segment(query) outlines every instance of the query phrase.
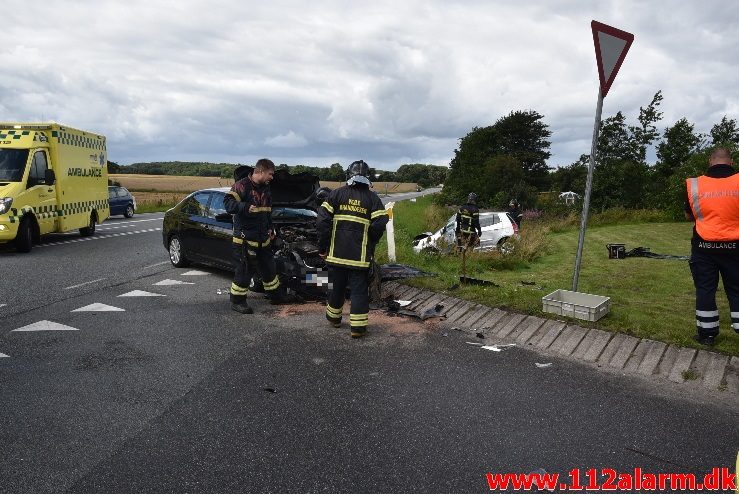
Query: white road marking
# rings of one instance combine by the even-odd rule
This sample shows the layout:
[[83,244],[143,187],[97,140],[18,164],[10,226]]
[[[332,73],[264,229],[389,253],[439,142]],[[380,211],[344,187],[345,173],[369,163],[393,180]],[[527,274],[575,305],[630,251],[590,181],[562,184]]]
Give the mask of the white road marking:
[[104,312],[121,311],[125,311],[125,309],[120,308],[100,303],[94,303],[71,311],[72,312]]
[[0,354],[0,358],[8,358],[9,356],[5,354],[1,353]]
[[63,288],[66,290],[77,288],[90,284],[105,280],[107,278],[100,278],[102,279],[98,279],[67,287]]
[[0,308],[7,306],[7,304],[0,304]]
[[117,297],[162,297],[167,295],[138,290],[134,290],[135,291],[128,292],[120,295]]
[[192,270],[181,274],[181,276],[197,276],[208,275],[211,273],[196,270]]
[[69,240],[39,244],[38,247],[43,247],[54,246],[77,242],[81,242],[105,239],[122,236],[146,233],[156,232],[162,230],[162,228],[153,228],[151,229],[140,230],[129,232],[120,232],[111,234],[94,236],[90,237],[86,237]]
[[142,222],[159,221],[163,221],[163,216],[158,218],[143,219],[137,220],[133,220],[129,221],[104,223],[103,225],[125,225]]
[[151,268],[165,264],[167,264],[171,262],[169,261],[162,261],[164,262],[157,263],[152,265],[146,266],[142,269],[147,269]]
[[46,320],[43,320],[14,330],[11,331],[15,332],[26,332],[49,331],[78,331],[79,329],[50,321]]
[[196,283],[189,282],[185,282],[177,280],[166,279],[159,282],[152,284],[155,286],[161,286],[182,285],[192,285]]

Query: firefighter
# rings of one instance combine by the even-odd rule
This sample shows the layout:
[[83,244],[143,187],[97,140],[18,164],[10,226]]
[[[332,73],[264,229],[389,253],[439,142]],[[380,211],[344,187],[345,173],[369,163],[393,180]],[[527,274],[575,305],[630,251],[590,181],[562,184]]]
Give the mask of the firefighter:
[[321,256],[325,258],[329,271],[329,279],[331,284],[326,311],[326,319],[335,327],[340,327],[341,324],[346,287],[350,288],[350,329],[352,338],[359,338],[366,334],[368,324],[369,296],[368,284],[370,264],[373,258],[375,247],[381,238],[388,220],[388,215],[378,195],[370,190],[369,167],[363,160],[352,162],[347,169],[347,184],[331,192],[318,210],[317,228],[319,237],[319,251]]
[[473,191],[468,196],[467,202],[459,208],[456,217],[456,235],[458,250],[464,251],[478,244],[481,233],[481,228],[479,220],[479,210],[476,204],[477,196]]
[[515,221],[518,228],[520,231],[523,215],[519,204],[516,199],[513,199],[509,202],[509,206],[507,212],[513,219]]
[[739,334],[739,176],[732,167],[733,163],[730,151],[720,146],[712,152],[709,159],[709,167],[705,175],[687,179],[687,197],[685,213],[686,218],[695,222],[691,245],[690,267],[696,291],[696,320],[697,332],[693,339],[704,345],[712,346],[719,332],[719,313],[715,298],[720,274],[730,306],[732,328]]
[[233,282],[230,289],[231,309],[244,314],[251,314],[254,310],[247,304],[247,293],[250,283],[256,272],[261,276],[265,291],[271,303],[280,303],[283,299],[274,259],[270,244],[275,238],[271,216],[272,202],[270,184],[276,167],[270,159],[259,159],[250,175],[242,176],[248,171],[248,167],[238,167],[234,173],[236,181],[223,201],[227,212],[233,215],[233,253],[236,265]]

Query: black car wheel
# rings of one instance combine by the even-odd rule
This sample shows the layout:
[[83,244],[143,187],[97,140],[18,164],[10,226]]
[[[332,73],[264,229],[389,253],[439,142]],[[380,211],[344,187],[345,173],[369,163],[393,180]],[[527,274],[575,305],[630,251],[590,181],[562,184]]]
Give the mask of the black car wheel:
[[185,258],[181,242],[177,235],[173,235],[170,239],[169,244],[169,255],[171,263],[176,267],[184,267],[188,265],[189,261]]
[[33,222],[27,219],[23,219],[20,224],[15,241],[15,247],[18,253],[27,253],[31,251],[33,244]]
[[124,215],[126,218],[130,218],[133,217],[134,213],[134,209],[132,204],[128,204],[125,210]]
[[91,212],[90,218],[88,226],[79,229],[80,235],[84,237],[88,237],[94,235],[96,227],[96,217],[94,212]]

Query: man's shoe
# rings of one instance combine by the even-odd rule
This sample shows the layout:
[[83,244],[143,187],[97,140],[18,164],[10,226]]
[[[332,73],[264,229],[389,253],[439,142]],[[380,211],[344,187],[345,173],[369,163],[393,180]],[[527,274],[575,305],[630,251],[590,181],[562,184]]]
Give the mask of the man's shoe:
[[244,314],[253,314],[253,309],[247,304],[231,303],[231,309],[237,312]]
[[340,328],[341,326],[341,319],[336,319],[332,318],[327,315],[326,314],[326,318],[330,325],[335,328]]
[[693,336],[693,340],[703,345],[710,346],[714,346],[715,344],[716,336],[714,335],[709,336],[705,335],[696,334]]
[[351,338],[356,339],[360,338],[366,335],[368,331],[364,330],[360,330],[352,329],[351,332]]

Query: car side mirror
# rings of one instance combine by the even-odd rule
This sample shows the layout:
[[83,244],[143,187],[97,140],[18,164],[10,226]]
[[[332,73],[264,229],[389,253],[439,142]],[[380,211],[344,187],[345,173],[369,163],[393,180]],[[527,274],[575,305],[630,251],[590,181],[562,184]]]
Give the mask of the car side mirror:
[[55,172],[51,169],[46,169],[45,172],[45,184],[48,185],[52,185],[56,182],[55,176]]
[[220,222],[229,223],[233,223],[233,218],[231,214],[227,213],[220,213],[215,216],[216,221]]

